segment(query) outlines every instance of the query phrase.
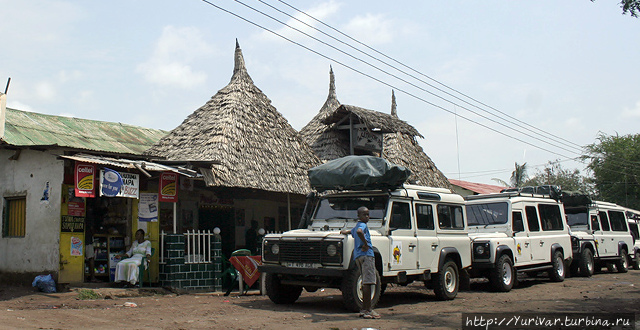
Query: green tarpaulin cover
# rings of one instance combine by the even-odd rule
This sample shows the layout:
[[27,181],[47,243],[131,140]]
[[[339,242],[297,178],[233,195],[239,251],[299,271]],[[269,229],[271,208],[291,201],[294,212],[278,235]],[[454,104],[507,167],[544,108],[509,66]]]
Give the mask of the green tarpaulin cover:
[[308,175],[310,180],[311,186],[319,192],[327,190],[359,190],[382,189],[394,189],[401,186],[407,179],[411,173],[407,168],[393,164],[382,158],[371,156],[347,156],[342,158],[336,159],[315,167],[308,170]]

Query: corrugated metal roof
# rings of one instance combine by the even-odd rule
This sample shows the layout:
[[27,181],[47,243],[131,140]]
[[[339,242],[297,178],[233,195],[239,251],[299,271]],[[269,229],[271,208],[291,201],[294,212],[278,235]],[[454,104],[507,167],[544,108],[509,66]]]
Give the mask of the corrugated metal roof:
[[179,166],[171,166],[147,161],[123,159],[118,159],[107,157],[98,156],[83,154],[77,154],[72,156],[60,155],[60,157],[78,161],[80,162],[98,164],[131,169],[136,169],[142,172],[151,171],[171,171],[191,178],[202,177],[196,171]]
[[25,147],[32,146],[57,146],[70,148],[126,154],[141,154],[169,132],[161,130],[146,128],[119,123],[83,119],[42,114],[7,108],[6,113],[5,135],[0,141],[9,145]]

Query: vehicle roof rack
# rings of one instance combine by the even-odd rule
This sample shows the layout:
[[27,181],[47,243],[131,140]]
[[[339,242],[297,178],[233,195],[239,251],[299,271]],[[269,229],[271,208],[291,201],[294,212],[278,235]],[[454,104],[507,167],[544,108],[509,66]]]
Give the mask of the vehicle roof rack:
[[549,198],[558,201],[562,194],[561,190],[559,186],[547,185],[541,186],[530,186],[519,188],[510,188],[502,190],[500,193],[488,194],[475,195],[465,196],[465,200],[474,200],[492,198],[501,198],[524,197],[545,198]]

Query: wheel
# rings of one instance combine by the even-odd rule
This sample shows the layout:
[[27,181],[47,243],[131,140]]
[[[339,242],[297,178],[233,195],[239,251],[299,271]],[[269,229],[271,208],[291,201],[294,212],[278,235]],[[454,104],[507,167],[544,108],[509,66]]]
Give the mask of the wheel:
[[565,271],[563,253],[560,251],[556,251],[553,256],[553,261],[552,259],[553,268],[551,272],[550,270],[550,279],[555,282],[561,282],[564,280],[565,276]]
[[593,253],[590,249],[586,248],[581,252],[580,256],[579,265],[580,270],[579,274],[584,277],[589,277],[593,275],[595,270],[594,263],[594,258]]
[[507,292],[511,290],[514,284],[515,280],[516,274],[513,267],[513,263],[508,255],[505,254],[500,257],[496,263],[495,267],[491,270],[489,278],[492,287],[495,291],[502,292]]
[[617,271],[620,273],[627,273],[629,264],[628,259],[628,255],[626,250],[621,250],[620,256],[620,260],[617,261],[616,264]]
[[459,286],[459,272],[457,264],[451,260],[447,260],[444,265],[442,269],[436,274],[434,274],[433,281],[434,292],[436,296],[439,300],[451,300],[455,298],[458,292]]
[[292,304],[300,297],[302,290],[302,286],[285,285],[281,284],[280,279],[276,274],[266,273],[266,288],[267,294],[272,302],[279,304]]
[[[362,308],[363,305],[362,300],[363,295],[362,284],[363,279],[359,267],[352,267],[348,274],[343,280],[341,288],[344,304],[347,309],[358,313]],[[379,273],[376,271],[376,282],[375,289],[372,291],[371,304],[372,309],[379,301],[381,294],[381,281]]]
[[640,251],[636,251],[635,254],[635,260],[633,264],[633,269],[636,270],[640,270]]

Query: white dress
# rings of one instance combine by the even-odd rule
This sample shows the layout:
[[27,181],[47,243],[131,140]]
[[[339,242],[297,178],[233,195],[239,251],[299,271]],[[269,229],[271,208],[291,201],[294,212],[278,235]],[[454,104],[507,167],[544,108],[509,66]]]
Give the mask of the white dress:
[[138,282],[139,272],[138,267],[141,265],[143,257],[151,254],[151,242],[147,240],[140,244],[136,239],[127,254],[131,256],[130,258],[124,259],[116,264],[115,275],[115,282],[126,281],[130,282],[131,284],[135,284]]

